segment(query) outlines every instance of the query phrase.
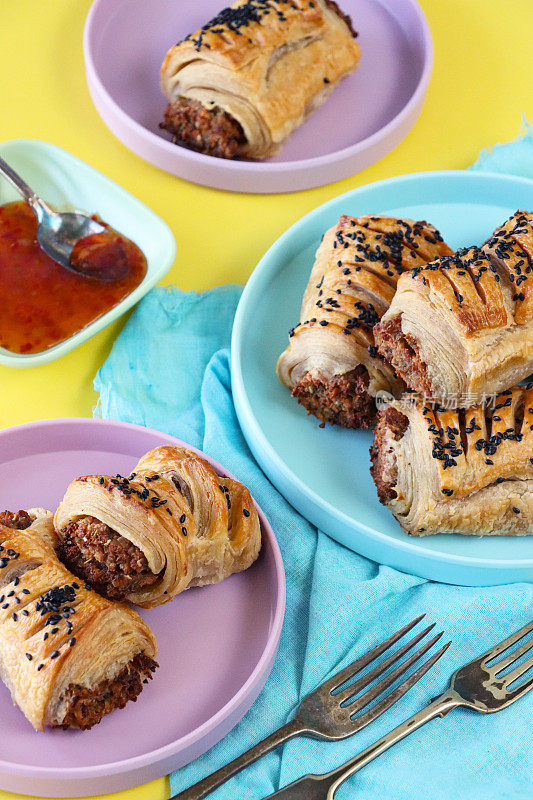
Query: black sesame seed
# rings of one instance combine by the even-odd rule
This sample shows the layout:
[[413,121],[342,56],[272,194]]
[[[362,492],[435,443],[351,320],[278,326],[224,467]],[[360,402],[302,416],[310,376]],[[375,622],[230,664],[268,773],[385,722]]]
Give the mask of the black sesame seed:
[[[184,513],[180,518],[180,523],[183,524],[186,520],[186,516]],[[223,491],[222,487],[218,487],[222,489]]]
[[243,514],[245,517],[249,517],[250,516],[250,512],[246,509],[243,509]]
[[69,644],[70,647],[74,646],[76,642],[76,638],[74,637],[70,639]]
[[521,513],[520,512],[520,509],[516,507],[513,506],[512,509],[513,512],[517,514]]
[[51,659],[53,659],[57,658],[60,654],[58,650],[55,650],[50,656]]
[[33,657],[30,653],[26,653],[26,658],[30,661],[32,661]]

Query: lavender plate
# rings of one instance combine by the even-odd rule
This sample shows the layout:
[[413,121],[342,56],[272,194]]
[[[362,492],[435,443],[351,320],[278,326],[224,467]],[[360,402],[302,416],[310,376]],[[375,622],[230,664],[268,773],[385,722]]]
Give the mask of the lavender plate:
[[[230,731],[252,705],[264,684],[274,662],[282,626],[285,600],[285,577],[280,552],[272,530],[259,508],[264,545],[258,561],[247,571],[214,586],[189,590],[167,605],[141,613],[157,635],[159,669],[136,703],[112,714],[88,732],[54,730],[38,734],[11,701],[7,688],[1,683],[2,733],[0,740],[0,790],[43,796],[91,796],[124,789],[160,777],[198,757]],[[159,444],[183,443],[156,431],[125,423],[86,419],[65,419],[32,423],[0,431],[0,508],[42,506],[55,509],[72,477],[93,472],[128,473],[141,455]],[[220,474],[229,475],[218,463],[205,456]]]
[[232,191],[263,193],[301,190],[337,181],[362,170],[386,155],[405,137],[420,113],[429,81],[433,57],[432,42],[427,22],[416,0],[342,0],[341,6],[353,19],[362,49],[361,64],[356,72],[343,81],[326,103],[295,133],[277,156],[265,162],[229,161],[199,154],[176,145],[158,127],[165,108],[165,100],[159,86],[159,71],[167,49],[186,35],[201,26],[225,5],[224,0],[203,0],[199,3],[156,0],[95,0],[87,18],[84,34],[84,52],[88,87],[97,110],[112,132],[130,149],[158,167],[195,183]]

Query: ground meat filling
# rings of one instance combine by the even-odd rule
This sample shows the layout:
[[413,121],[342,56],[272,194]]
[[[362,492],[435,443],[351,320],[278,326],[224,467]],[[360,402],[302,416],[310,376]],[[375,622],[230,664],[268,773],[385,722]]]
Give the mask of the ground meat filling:
[[367,370],[362,364],[354,369],[341,375],[337,375],[328,381],[306,374],[301,380],[297,382],[292,390],[292,394],[306,409],[308,413],[317,417],[322,423],[323,428],[326,422],[349,428],[371,428],[375,421],[376,413],[374,399],[368,394],[369,376]]
[[358,37],[357,31],[355,31],[351,17],[342,11],[334,0],[325,0],[327,6],[332,10],[345,22],[351,33],[354,38]]
[[428,372],[427,364],[421,358],[417,341],[412,335],[403,333],[401,329],[401,316],[398,315],[389,320],[380,322],[374,329],[374,334],[379,353],[388,363],[392,365],[397,375],[403,378],[408,387],[420,393],[431,396],[431,382]]
[[378,413],[378,421],[376,426],[373,445],[370,449],[371,465],[370,471],[376,486],[380,502],[385,505],[396,497],[395,487],[397,480],[397,467],[394,455],[387,443],[388,439],[387,432],[391,431],[395,441],[399,440],[404,434],[408,426],[408,418],[395,408],[389,407]]
[[160,127],[171,133],[175,141],[199,152],[212,156],[229,159],[235,158],[246,143],[246,138],[241,126],[231,115],[219,108],[207,109],[199,101],[180,97],[173,103],[168,105]]
[[123,600],[129,593],[140,590],[154,583],[159,578],[150,571],[146,558],[140,549],[106,525],[89,516],[85,516],[74,521],[57,531],[59,542],[57,550],[60,558],[74,574],[89,584],[102,595],[113,600]]
[[19,510],[18,512],[3,511],[0,515],[0,525],[4,525],[6,527],[18,530],[22,530],[26,529],[31,525],[33,520],[27,512],[23,510]]
[[104,716],[114,710],[123,708],[129,700],[135,701],[142,690],[142,686],[152,677],[152,673],[158,666],[154,660],[143,653],[133,658],[131,662],[125,666],[117,676],[110,680],[103,680],[92,689],[88,689],[76,684],[70,684],[66,691],[65,698],[68,703],[62,724],[56,727],[76,727],[85,730],[99,723]]

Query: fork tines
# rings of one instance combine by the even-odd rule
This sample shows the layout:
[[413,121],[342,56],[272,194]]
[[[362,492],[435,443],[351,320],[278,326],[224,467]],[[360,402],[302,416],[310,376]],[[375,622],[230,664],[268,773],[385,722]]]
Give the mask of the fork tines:
[[[500,676],[503,671],[518,661],[525,655],[533,649],[533,636],[506,656],[495,663],[491,663],[499,656],[517,644],[528,635],[533,633],[533,621],[475,660],[485,668],[493,678]],[[533,655],[528,659],[524,660],[513,669],[501,677],[502,687],[508,690],[511,685],[533,668]],[[523,693],[533,685],[533,676],[513,689],[510,693]]]
[[[434,636],[388,673],[389,668],[410,652],[436,625],[428,626],[372,669],[344,688],[341,688],[373,661],[394,645],[398,640],[417,625],[426,615],[422,615],[405,626],[327,681],[320,688],[329,692],[342,707],[348,707],[352,718],[380,696],[425,655],[442,636],[442,632]],[[358,721],[366,723],[366,718],[370,721],[387,709],[409,690],[436,662],[450,646],[450,641],[423,663],[397,687],[363,715],[357,717]],[[356,698],[360,691],[366,688],[366,692]],[[377,678],[382,679],[372,685]]]

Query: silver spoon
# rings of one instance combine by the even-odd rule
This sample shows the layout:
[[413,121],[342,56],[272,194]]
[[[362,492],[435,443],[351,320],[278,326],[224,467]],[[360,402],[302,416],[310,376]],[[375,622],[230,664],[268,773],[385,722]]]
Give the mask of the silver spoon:
[[4,160],[0,157],[0,171],[24,197],[38,220],[37,239],[43,251],[59,264],[66,268],[78,273],[83,273],[83,268],[76,268],[71,262],[71,255],[75,244],[81,239],[101,232],[105,230],[103,226],[86,215],[78,212],[54,212]]

